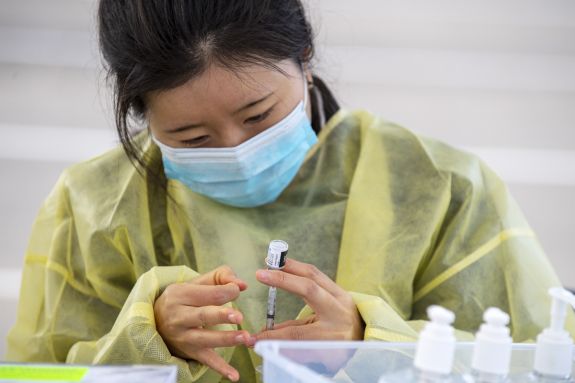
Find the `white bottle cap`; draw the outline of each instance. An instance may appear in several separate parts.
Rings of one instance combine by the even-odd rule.
[[[455,349],[456,341],[452,324],[456,316],[451,311],[439,306],[431,306],[426,310],[430,321],[421,332],[418,340],[414,364],[416,368],[422,371],[443,374],[447,374],[451,373]]]
[[[567,290],[560,288],[552,288],[548,291],[552,298],[551,319],[550,327],[545,329],[538,335],[535,356],[534,371],[545,376],[564,378],[569,377],[571,372],[573,357],[573,341],[568,332],[564,330],[564,324],[566,316],[567,303],[575,307],[575,296]]]
[[[485,323],[481,325],[480,330],[477,332],[476,337],[472,362],[472,368],[477,371],[491,374],[504,375],[508,375],[512,349],[512,339],[510,335],[510,331],[507,325],[509,322],[509,315],[497,308],[492,307],[487,309],[484,313],[483,318]]]

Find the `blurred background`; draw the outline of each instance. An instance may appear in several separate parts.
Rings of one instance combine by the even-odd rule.
[[[316,69],[333,88],[345,108],[365,108],[417,132],[477,153],[503,177],[531,223],[564,284],[575,287],[575,94],[575,0],[307,0],[307,4],[317,33],[318,51]],[[0,0],[0,213],[0,361],[5,351],[4,338],[15,317],[23,258],[34,217],[62,170],[71,164],[94,156],[116,145],[110,98],[98,55],[95,21],[96,0]]]

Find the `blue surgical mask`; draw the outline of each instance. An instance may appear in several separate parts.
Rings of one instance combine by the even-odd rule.
[[[239,145],[231,148],[174,148],[166,146],[154,138],[162,153],[165,174],[168,178],[180,181],[193,191],[225,204],[238,207],[255,207],[274,202],[297,174],[309,150],[317,141],[317,136],[313,130],[306,112],[308,90],[304,75],[304,99],[283,120]]]

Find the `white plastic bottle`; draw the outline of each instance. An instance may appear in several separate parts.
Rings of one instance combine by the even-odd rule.
[[[398,371],[394,373],[384,375],[379,379],[378,383],[437,383],[456,382],[451,374],[456,343],[453,327],[451,325],[456,317],[451,311],[439,306],[431,306],[426,310],[430,321],[421,332],[418,340],[413,367],[409,369]]]
[[[537,340],[533,372],[525,376],[519,376],[513,381],[522,382],[557,383],[575,382],[572,377],[573,355],[573,341],[568,332],[563,329],[567,311],[567,305],[575,306],[575,296],[567,290],[560,288],[552,288],[548,291],[552,298],[551,319],[550,326],[544,330],[538,335]]]
[[[512,350],[512,339],[510,335],[510,331],[507,326],[509,322],[509,315],[497,308],[492,307],[485,311],[483,317],[484,321],[476,335],[472,363],[472,368],[471,373],[464,376],[465,382],[472,383],[498,383],[509,382],[508,376]]]

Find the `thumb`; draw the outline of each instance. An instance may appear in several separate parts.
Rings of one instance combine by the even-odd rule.
[[[232,268],[227,265],[223,265],[219,267],[205,274],[204,274],[193,280],[194,283],[202,284],[207,285],[225,285],[231,283],[236,284],[241,291],[247,290],[247,283],[237,277],[235,273]]]

